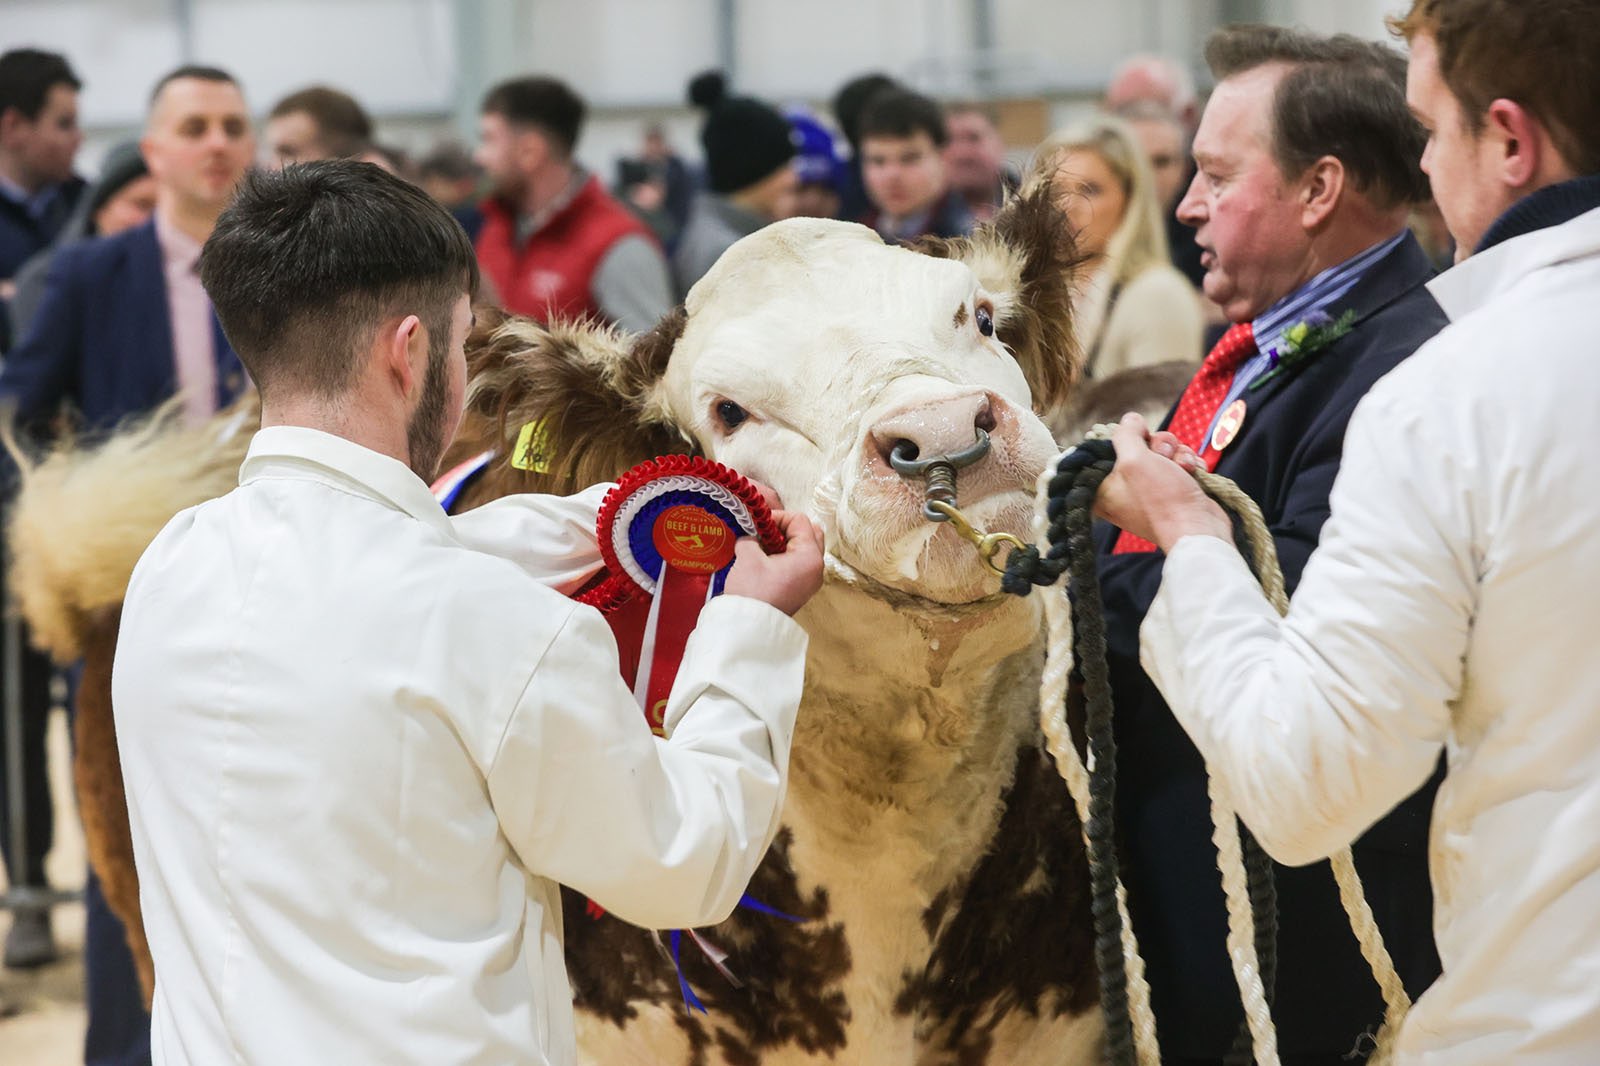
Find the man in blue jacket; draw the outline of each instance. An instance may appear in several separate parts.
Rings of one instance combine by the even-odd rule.
[[[73,172],[73,162],[83,139],[76,114],[80,82],[63,56],[33,49],[15,49],[0,55],[0,352],[9,346],[4,303],[10,299],[10,284],[20,266],[54,239],[71,215],[86,186]]]
[[[1425,136],[1405,107],[1405,61],[1391,50],[1347,37],[1326,38],[1268,27],[1237,26],[1213,34],[1206,55],[1218,82],[1194,142],[1197,174],[1177,211],[1201,245],[1205,291],[1233,324],[1187,388],[1168,422],[1218,473],[1236,481],[1263,508],[1291,591],[1320,534],[1351,411],[1370,386],[1445,325],[1443,313],[1424,287],[1432,266],[1405,226],[1409,205],[1429,192],[1419,166]],[[1165,1062],[1219,1064],[1227,1054],[1244,1015],[1225,947],[1226,923],[1202,760],[1139,663],[1139,628],[1161,581],[1164,555],[1129,533],[1104,529],[1100,562],[1119,749],[1118,809],[1132,922],[1145,955]],[[1279,912],[1274,1014],[1285,1066],[1335,1066],[1382,1017],[1382,1001],[1345,918],[1328,865],[1297,868],[1275,867]],[[1356,863],[1400,973],[1415,996],[1440,972],[1430,925],[1427,837],[1433,782],[1355,844]]]
[[[73,173],[73,161],[83,139],[77,123],[77,96],[80,83],[63,56],[32,49],[15,49],[0,55],[0,353],[10,344],[9,304],[19,268],[60,233],[83,193],[84,182]],[[50,899],[43,863],[52,841],[54,826],[46,768],[45,739],[53,668],[46,657],[29,647],[19,621],[6,619],[4,640],[19,646],[2,660],[18,663],[19,684],[0,687],[17,701],[0,719],[0,778],[19,770],[21,809],[13,809],[12,788],[0,789],[0,844],[10,885],[7,899],[13,918],[2,953],[5,967],[26,968],[47,964],[59,956],[50,924]]]
[[[90,433],[105,431],[178,395],[186,421],[202,421],[249,387],[243,369],[221,330],[195,269],[201,248],[255,154],[255,136],[242,92],[232,76],[215,68],[182,67],[160,80],[153,94],[141,150],[159,187],[153,220],[120,234],[65,247],[53,265],[36,316],[0,371],[0,405],[13,408],[23,428],[44,434],[65,408]],[[149,1025],[120,922],[108,910],[92,877],[86,892],[88,916],[86,970],[89,1022],[87,1066],[135,1066],[149,1061]]]
[[[23,424],[38,425],[54,417],[63,402],[72,405],[89,430],[105,429],[181,393],[187,418],[199,422],[245,388],[244,375],[216,320],[194,268],[199,252],[235,185],[255,156],[255,139],[242,93],[232,77],[216,69],[187,66],[162,79],[155,91],[141,148],[158,186],[157,208],[151,222],[119,235],[65,249],[54,266],[36,318],[0,372],[0,402],[13,403]]]

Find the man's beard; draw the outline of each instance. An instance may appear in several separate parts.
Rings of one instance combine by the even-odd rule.
[[[423,480],[430,483],[436,478],[440,461],[448,442],[444,438],[446,430],[447,376],[446,366],[449,352],[449,337],[446,331],[430,331],[429,356],[418,405],[407,425],[407,438],[410,468]]]

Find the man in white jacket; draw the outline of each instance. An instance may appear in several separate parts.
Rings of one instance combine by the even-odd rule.
[[[1168,551],[1161,589],[1141,631],[1143,663],[1265,847],[1282,862],[1310,863],[1349,843],[1430,775],[1441,749],[1449,761],[1431,825],[1430,857],[1443,976],[1417,1003],[1399,1033],[1398,1061],[1434,1064],[1591,1064],[1600,1056],[1600,671],[1591,645],[1600,623],[1600,465],[1574,433],[1600,405],[1600,66],[1600,0],[1417,0],[1397,27],[1413,45],[1407,100],[1431,133],[1423,164],[1464,261],[1430,285],[1452,324],[1371,390],[1350,421],[1330,518],[1285,619],[1273,614],[1233,545],[1231,523],[1183,470],[1195,457],[1130,414],[1116,433],[1117,470],[1102,488],[1101,513]]]
[[[461,414],[476,265],[466,234],[421,191],[369,165],[333,161],[248,177],[204,251],[200,272],[225,327],[261,392],[263,420],[233,493],[176,516],[141,558],[127,593],[112,685],[144,913],[157,976],[151,1038],[156,1063],[570,1063],[576,1057],[571,999],[562,959],[559,882],[575,887],[624,919],[655,928],[707,925],[730,913],[777,827],[807,642],[789,616],[820,586],[820,546],[803,516],[781,516],[789,549],[770,558],[744,540],[722,597],[705,607],[669,698],[665,739],[654,738],[618,669],[616,646],[601,615],[560,595],[596,565],[591,529],[598,498],[514,498],[451,520],[426,488]]]

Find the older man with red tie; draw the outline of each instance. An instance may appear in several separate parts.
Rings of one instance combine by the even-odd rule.
[[[1371,385],[1443,326],[1446,319],[1423,285],[1433,274],[1427,258],[1405,228],[1409,205],[1428,193],[1418,165],[1425,135],[1405,108],[1405,61],[1391,49],[1345,37],[1327,38],[1275,28],[1239,26],[1217,32],[1206,54],[1218,82],[1193,144],[1198,173],[1177,210],[1196,229],[1206,271],[1204,290],[1232,322],[1180,398],[1167,427],[1217,472],[1232,479],[1261,504],[1292,589],[1325,521],[1349,414]],[[1105,602],[1119,750],[1117,809],[1132,922],[1146,958],[1165,1063],[1221,1063],[1243,1018],[1225,947],[1226,919],[1213,844],[1203,761],[1139,663],[1139,630],[1161,581],[1165,556],[1130,531],[1102,530],[1101,585]],[[1274,1011],[1284,1063],[1294,1066],[1335,1065],[1383,1015],[1379,993],[1351,935],[1328,866],[1275,868],[1280,920]],[[1427,786],[1355,845],[1356,861],[1402,977],[1415,995],[1439,973],[1431,931],[1426,842],[1433,787]]]

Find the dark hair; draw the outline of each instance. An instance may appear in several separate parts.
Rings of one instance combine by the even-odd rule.
[[[833,98],[831,108],[841,130],[854,149],[859,149],[859,120],[862,111],[872,97],[886,90],[899,88],[898,83],[883,73],[869,73],[852,79],[840,88]]]
[[[28,48],[9,50],[0,56],[0,114],[13,108],[30,122],[36,120],[43,109],[51,89],[57,85],[66,85],[75,90],[81,89],[81,83],[64,57],[59,54]]]
[[[992,103],[976,100],[959,100],[946,103],[944,110],[946,118],[957,115],[972,114],[978,115],[990,126],[998,130],[1000,123],[1000,115],[998,110]]]
[[[238,82],[231,74],[219,68],[200,65],[184,65],[168,73],[158,80],[151,92],[149,100],[151,107],[158,100],[163,90],[172,82],[183,79],[190,79],[230,84],[238,87]]]
[[[553,78],[535,76],[509,80],[496,85],[486,94],[480,111],[485,114],[498,114],[511,124],[536,127],[553,139],[564,155],[571,156],[579,139],[586,112],[584,101],[565,84]]]
[[[471,156],[463,146],[453,141],[447,141],[436,144],[417,164],[419,178],[424,179],[435,177],[452,181],[478,177],[478,170]]]
[[[391,316],[417,313],[435,343],[448,343],[453,308],[462,294],[476,295],[479,274],[472,244],[454,218],[422,190],[372,164],[340,159],[292,165],[280,172],[248,171],[202,250],[199,273],[228,339],[265,397],[281,385],[326,397],[337,395],[352,384],[373,331]]]
[[[926,132],[936,147],[942,148],[948,141],[948,133],[941,107],[932,99],[905,89],[886,89],[870,99],[860,115],[859,132],[862,142],[873,136],[903,138],[914,136],[918,132]]]
[[[1564,3],[1532,3],[1527,0],[1414,0],[1406,16],[1388,21],[1392,30],[1410,40],[1420,33],[1432,36],[1437,44],[1440,76],[1461,107],[1470,133],[1481,133],[1489,104],[1500,98],[1516,101],[1540,120],[1566,163],[1581,175],[1600,173],[1600,0],[1570,0]]]
[[[353,96],[330,87],[313,86],[292,93],[278,102],[270,112],[269,118],[277,118],[297,113],[305,113],[317,127],[317,139],[329,155],[341,158],[357,156],[371,144],[373,137],[373,125],[370,117]]]
[[[1320,158],[1330,154],[1341,161],[1355,188],[1382,209],[1427,200],[1430,185],[1419,167],[1427,135],[1408,109],[1405,98],[1406,59],[1391,48],[1344,34],[1328,37],[1297,30],[1261,25],[1234,25],[1217,30],[1208,38],[1204,55],[1218,81],[1269,64],[1280,63],[1290,67],[1278,84],[1271,105],[1271,147],[1280,172],[1289,177],[1300,175]]]

